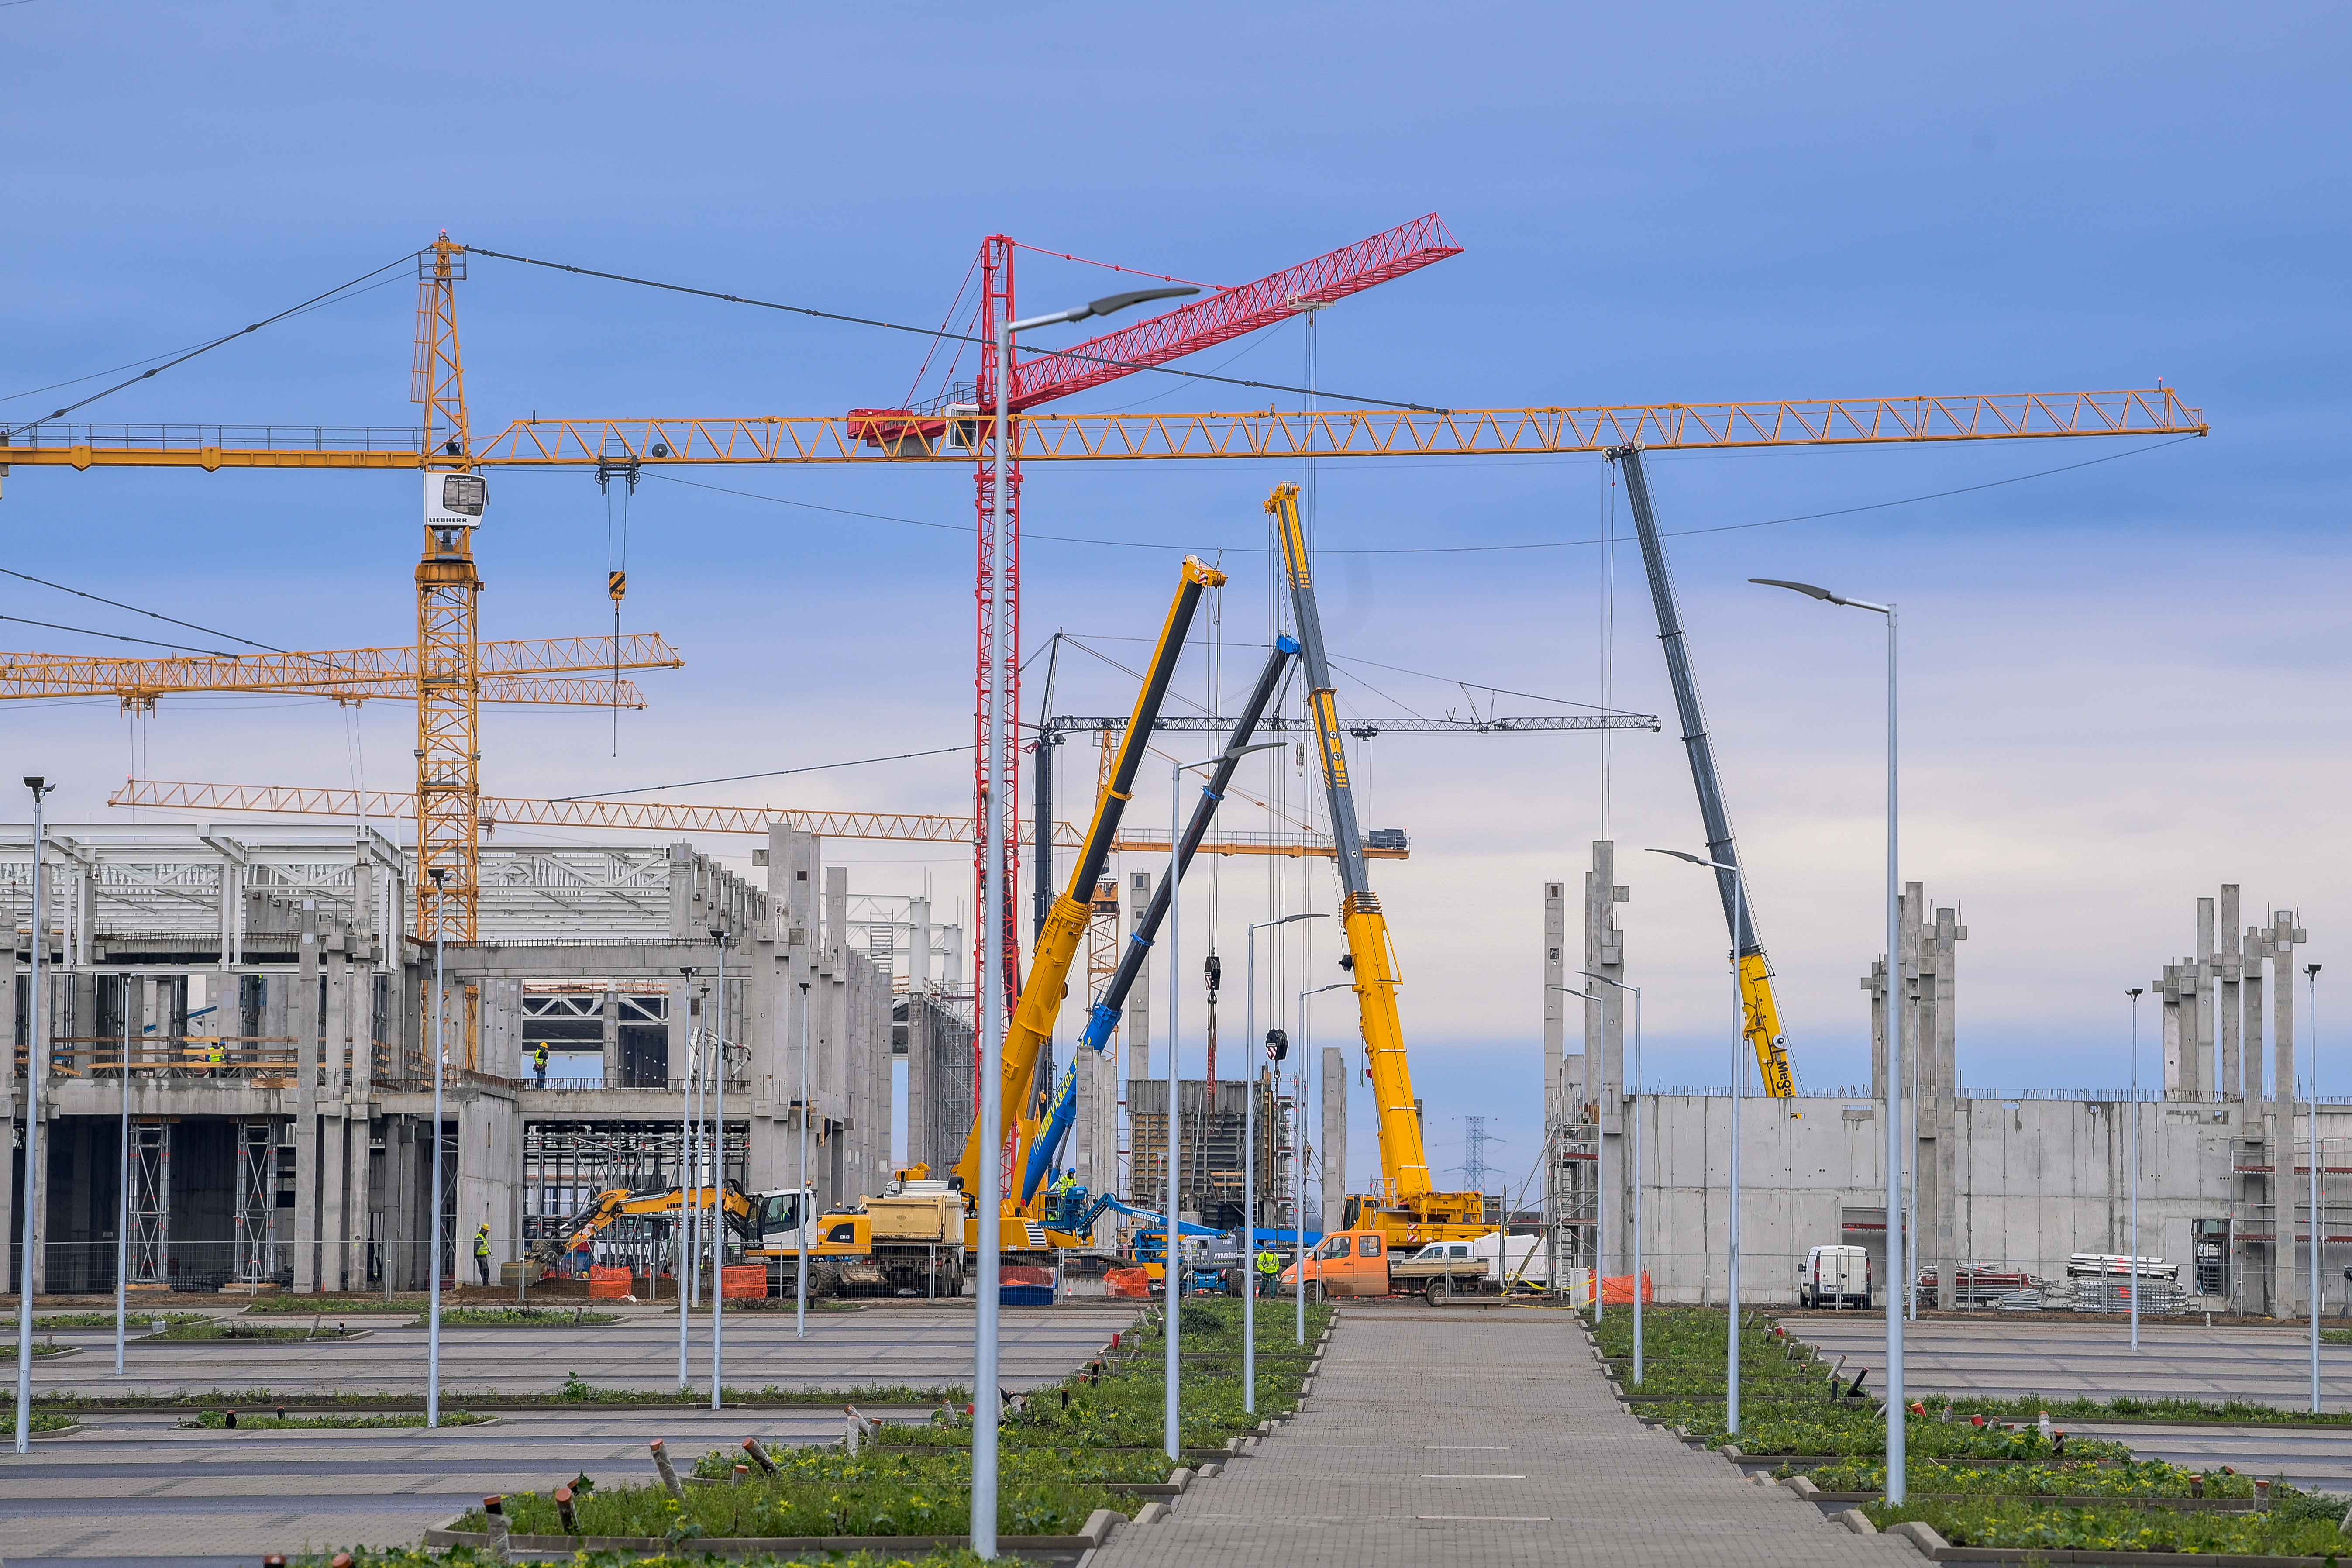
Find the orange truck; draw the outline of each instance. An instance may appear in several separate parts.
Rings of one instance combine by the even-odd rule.
[[[1540,1243],[1536,1239],[1490,1235],[1478,1242],[1456,1241],[1432,1243],[1408,1252],[1392,1248],[1383,1230],[1366,1228],[1329,1233],[1302,1264],[1295,1263],[1279,1277],[1284,1288],[1296,1288],[1303,1266],[1310,1299],[1369,1298],[1397,1294],[1423,1296],[1433,1307],[1456,1300],[1498,1296],[1538,1284],[1541,1275],[1530,1276]],[[1507,1279],[1498,1266],[1507,1261],[1512,1266]]]

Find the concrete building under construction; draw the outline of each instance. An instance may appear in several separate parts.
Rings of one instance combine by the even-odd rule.
[[[127,1171],[130,1284],[185,1289],[279,1283],[297,1290],[419,1288],[427,1277],[436,1012],[444,1046],[445,1269],[471,1258],[464,1242],[487,1225],[495,1259],[509,1260],[603,1186],[668,1184],[683,1167],[688,1088],[717,1109],[723,1058],[724,1172],[751,1189],[796,1186],[805,1125],[812,1183],[825,1204],[879,1190],[890,1173],[893,1052],[913,1047],[924,1084],[971,1060],[970,996],[958,994],[959,931],[931,923],[922,900],[858,899],[814,836],[777,826],[763,849],[764,886],[734,875],[686,845],[482,850],[480,940],[435,949],[406,936],[412,860],[372,828],[64,824],[48,832],[42,919],[31,908],[30,829],[0,827],[0,919],[14,934],[0,993],[0,1036],[14,1041],[7,1093],[15,1157],[0,1165],[8,1215],[21,1215],[20,1182],[41,1184],[40,1288],[60,1291],[112,1289]],[[30,1050],[32,950],[45,937],[41,1059]],[[23,1158],[27,1109],[42,1118],[41,1157],[28,1173]],[[640,1237],[648,1270],[663,1266],[662,1239]],[[550,1060],[543,1082],[531,1061],[544,1042]]]
[[[2297,1095],[2295,953],[2308,937],[2290,910],[2242,927],[2237,885],[2195,901],[2196,952],[2160,969],[2143,989],[2161,1008],[2163,1079],[2141,1090],[1988,1089],[1965,1084],[1958,960],[1969,929],[1914,881],[1903,896],[1891,1021],[1887,963],[1881,957],[1859,981],[1871,998],[1873,1084],[1735,1100],[1729,1089],[1647,1086],[1638,1099],[1626,1092],[1623,993],[1606,982],[1628,977],[1612,844],[1597,842],[1584,885],[1545,882],[1547,1049],[1552,1211],[1567,1260],[1622,1275],[1631,1257],[1633,1204],[1643,1204],[1644,1265],[1662,1300],[1724,1300],[1730,1116],[1741,1117],[1743,1294],[1748,1300],[1794,1302],[1799,1267],[1814,1245],[1864,1245],[1885,1281],[1885,1091],[1889,1045],[1901,1052],[1909,1173],[1902,1226],[1931,1305],[1969,1304],[1973,1277],[2063,1276],[2072,1254],[2159,1256],[2173,1264],[2197,1309],[2284,1315],[2310,1310],[2311,1168],[2317,1152],[2322,1300],[2340,1310],[2352,1257],[2352,1101]],[[2138,1121],[2140,1232],[2129,1231],[2131,1122]],[[1568,910],[1581,895],[1582,946],[1570,947]],[[1581,1049],[1570,1051],[1570,1005],[1582,1010]],[[2119,1051],[2095,1069],[2120,1080],[2130,1071]],[[1640,1121],[1640,1172],[1628,1163],[1634,1121]]]

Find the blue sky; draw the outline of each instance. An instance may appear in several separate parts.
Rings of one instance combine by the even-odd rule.
[[[861,314],[938,321],[984,234],[1213,282],[1241,282],[1436,209],[1466,253],[1325,314],[1320,380],[1338,391],[1460,406],[2176,385],[2212,420],[2211,438],[2118,457],[2138,443],[2070,442],[1659,458],[1652,472],[1669,529],[1714,529],[2021,480],[1918,503],[1673,542],[1695,651],[1802,1076],[1821,1086],[1867,1077],[1862,973],[1879,949],[1879,650],[1874,622],[1747,585],[1748,576],[1813,578],[1905,606],[1908,871],[1965,910],[1961,1070],[1986,1086],[2109,1084],[2124,1077],[2122,994],[2189,944],[2193,898],[2238,879],[2250,910],[2295,903],[2326,961],[2342,900],[2343,298],[2346,20],[2332,7],[1998,6],[1954,17],[1864,7],[1268,6],[946,8],[145,5],[39,0],[0,8],[1,107],[19,180],[0,277],[0,395],[23,393],[210,338],[413,251],[443,228],[469,244]],[[613,738],[597,714],[497,713],[484,766],[499,794],[573,794],[955,744],[969,729],[970,536],[647,481],[629,508],[630,626],[667,632],[689,659]],[[1601,823],[1599,758],[1589,738],[1382,738],[1360,761],[1363,816],[1414,833],[1414,858],[1378,868],[1408,974],[1407,1018],[1440,1161],[1458,1160],[1458,1115],[1496,1117],[1507,1166],[1532,1159],[1540,881],[1578,876]],[[7,565],[290,648],[399,643],[411,636],[414,480],[393,476],[36,471],[18,468],[0,501]],[[829,413],[904,395],[919,341],[480,261],[459,303],[478,426],[526,415]],[[1331,556],[1325,612],[1335,650],[1424,675],[1358,670],[1357,712],[1460,708],[1460,681],[1590,702],[1602,691],[1604,552],[1582,546],[1492,554]],[[1228,463],[1031,469],[1026,518],[1027,553],[1027,632],[1136,637],[1155,625],[1183,550],[1226,551],[1224,684],[1246,680],[1267,622],[1261,500],[1294,466]],[[248,338],[76,416],[84,418],[405,424],[412,285],[390,285]],[[1604,468],[1570,458],[1323,466],[1318,545],[1335,552],[1593,540],[1612,523]],[[603,630],[608,508],[577,473],[505,479],[482,536],[488,636]],[[1696,872],[1630,865],[1629,959],[1649,990],[1653,1082],[1725,1082],[1720,919]],[[163,778],[345,784],[354,768],[333,706],[181,701],[147,725],[145,771]],[[131,763],[131,726],[103,704],[0,712],[7,755],[63,780],[58,814],[90,820]],[[761,496],[954,526],[969,522],[969,474],[946,466],[850,473],[752,469],[688,476]],[[948,810],[965,799],[967,769],[950,756],[700,794],[698,798]],[[1614,747],[1612,828],[1624,850],[1696,840],[1688,778],[1671,731]],[[1669,711],[1634,557],[1619,549],[1614,594],[1614,700]],[[861,887],[957,896],[957,859],[844,844]],[[1304,369],[1297,326],[1204,355],[1201,368],[1289,382]],[[1080,406],[1256,407],[1266,395],[1127,380]],[[121,614],[12,581],[0,614],[139,633]],[[1226,973],[1269,893],[1254,866],[1218,878]],[[1104,273],[1024,259],[1024,300],[1045,308],[1104,291]],[[410,721],[384,704],[363,719],[369,782],[398,784]],[[1124,708],[1120,679],[1070,666],[1071,709]],[[5,626],[8,647],[104,650],[100,642]],[[57,405],[47,393],[0,403],[11,422]]]

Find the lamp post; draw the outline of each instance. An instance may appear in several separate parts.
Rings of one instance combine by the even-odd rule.
[[[2310,1325],[2310,1411],[2316,1415],[2321,1411],[2320,1326],[2322,1288],[2320,1278],[2321,1239],[2322,1233],[2318,1181],[2321,1160],[2321,1145],[2318,1119],[2316,979],[2322,966],[2316,963],[2305,965],[2309,1044],[2306,1049],[2306,1077],[2310,1120],[2310,1156],[2308,1171],[2308,1206],[2311,1225],[2308,1249]]]
[[[39,1088],[44,1073],[42,967],[47,938],[41,875],[45,847],[44,796],[56,788],[40,775],[26,775],[22,780],[33,795],[34,819],[31,921],[30,995],[25,1101],[26,1112],[20,1309],[16,1407],[15,1452],[29,1453],[35,1269],[37,1244]]]
[[[713,1118],[713,1204],[711,1227],[713,1262],[711,1377],[711,1409],[720,1410],[722,1398],[723,1323],[725,1230],[723,1203],[726,1145],[724,1102],[726,1069],[726,958],[728,933],[722,929],[710,927],[710,934],[718,948],[717,1021],[713,1033],[717,1085]]]
[[[800,1025],[799,1190],[793,1205],[796,1217],[796,1339],[805,1339],[808,1294],[807,1233],[813,1202],[808,1168],[808,1029],[810,982],[798,983],[802,999]]]
[[[131,976],[121,976],[122,1032],[119,1167],[117,1301],[114,1374],[124,1374],[127,1331],[127,1273],[129,1259],[131,1154],[130,1076]]]
[[[443,1140],[446,985],[445,981],[446,937],[436,924],[435,949],[433,1068],[434,1107],[430,1194],[431,1209],[428,1276],[428,1371],[425,1426],[437,1429],[439,1411],[443,1230],[442,1151]],[[447,877],[447,868],[430,868],[429,874],[438,896]]]
[[[1586,978],[1633,994],[1635,1008],[1633,1077],[1627,1158],[1633,1287],[1633,1343],[1632,1375],[1635,1386],[1642,1384],[1643,1373],[1643,1275],[1640,1117],[1639,1107],[1642,1081],[1642,989],[1591,972],[1578,972]]]
[[[679,1189],[682,1199],[674,1233],[675,1281],[678,1306],[678,1385],[682,1392],[688,1386],[690,1309],[688,1286],[698,1260],[698,1229],[696,1200],[700,1171],[693,1100],[700,1049],[692,1025],[692,1002],[686,995],[694,969],[681,965],[678,996],[689,1007],[686,1061],[682,1064],[679,1167]]]
[[[1255,1261],[1255,1080],[1253,1077],[1245,1097],[1244,1199],[1247,1242],[1244,1249],[1244,1403],[1245,1414],[1255,1414],[1255,1302],[1258,1281]],[[1328,916],[1317,912],[1302,912],[1263,922],[1252,923],[1245,928],[1245,1040],[1255,1040],[1255,935],[1257,931]],[[1303,1187],[1294,1184],[1295,1211],[1303,1244]],[[1294,1151],[1301,1130],[1294,1128]],[[1303,1100],[1298,1111],[1303,1121],[1305,1110]],[[1304,1286],[1303,1260],[1299,1276]]]
[[[1732,957],[1737,1037],[1734,1080],[1730,1102],[1727,1295],[1729,1307],[1727,1364],[1727,1428],[1731,1436],[1739,1434],[1739,1385],[1741,1173],[1740,1169],[1741,1112],[1747,1081],[1748,1061],[1744,997],[1739,991],[1738,954],[1736,936]],[[1734,877],[1735,911],[1732,930],[1737,932],[1746,930],[1745,879],[1740,868],[1677,850],[1654,849],[1650,850],[1720,872],[1728,871]]]
[[[2129,1186],[2128,1291],[2130,1349],[2137,1353],[2139,1349],[2138,1247],[2140,1243],[2138,1200],[2140,1169],[2137,1144],[2139,1112],[2138,1001],[2145,988],[2130,988],[2126,993],[2131,1004],[2131,1062],[2129,1111],[2126,1154],[2130,1166]]]
[[[976,1316],[971,1548],[985,1559],[996,1555],[998,1471],[997,1448],[1002,1181],[1002,1068],[1005,1024],[1003,987],[992,959],[974,979],[981,993],[980,1190],[977,1198],[979,1272]],[[1196,287],[1171,287],[1122,292],[1050,314],[997,323],[991,513],[987,627],[993,640],[1006,626],[1006,469],[1011,458],[1010,396],[1013,339],[1024,331],[1110,314],[1143,301],[1198,294]],[[998,924],[1007,896],[1005,882],[1005,656],[992,640],[986,679],[982,905],[983,951],[993,952]]]
[[[1304,1243],[1303,1197],[1304,1166],[1298,1152],[1301,1140],[1294,1139],[1294,1159],[1299,1201],[1297,1215],[1296,1266],[1297,1272],[1296,1297],[1296,1344],[1304,1346],[1305,1310],[1307,1288],[1307,1257]],[[1298,993],[1298,1032],[1297,1044],[1301,1057],[1297,1078],[1300,1088],[1301,1111],[1304,1115],[1307,1079],[1307,998],[1330,991],[1352,988],[1352,982],[1340,982]],[[1328,1203],[1331,1194],[1325,1192],[1323,1215],[1327,1235],[1330,1226]]]
[[[1830,604],[1877,613],[1885,617],[1886,638],[1886,808],[1885,899],[1887,989],[1885,1197],[1890,1292],[1898,1283],[1906,1295],[1912,1288],[1908,1237],[1902,1221],[1902,1077],[1898,998],[1902,984],[1899,957],[1899,918],[1898,617],[1895,605],[1857,600],[1812,584],[1784,580],[1750,579],[1759,584],[1782,587]],[[1905,1368],[1902,1314],[1891,1294],[1886,1314],[1886,1501],[1903,1503],[1907,1493]]]
[[[1184,772],[1213,767],[1251,752],[1278,749],[1286,742],[1274,742],[1223,752],[1213,757],[1171,764],[1169,932],[1169,1034],[1166,1239],[1166,1313],[1163,1445],[1170,1459],[1181,1458],[1180,1339],[1181,1301],[1183,1294],[1179,1191],[1181,1130],[1181,776]]]
[[[1603,1320],[1601,1296],[1605,1258],[1602,1239],[1605,1235],[1605,1189],[1601,1179],[1601,1143],[1597,1128],[1593,1180],[1595,1195],[1592,1287],[1593,1290],[1594,1321],[1596,1328]],[[1564,994],[1600,1005],[1605,999],[1591,993],[1567,987],[1552,987]],[[1585,1056],[1588,1089],[1591,1083],[1592,1054],[1589,1040]],[[1553,1189],[1548,1183],[1548,1193]],[[1548,1149],[1546,1158],[1551,1158]],[[1556,1245],[1553,1249],[1556,1262]]]

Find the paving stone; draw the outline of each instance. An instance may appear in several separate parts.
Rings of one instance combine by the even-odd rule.
[[[1583,1334],[1564,1314],[1548,1310],[1433,1310],[1387,1306],[1344,1309],[1304,1410],[1246,1458],[1186,1492],[1164,1522],[1120,1527],[1089,1568],[1317,1568],[1606,1563],[1617,1568],[1899,1568],[1923,1561],[1902,1537],[1854,1535],[1782,1489],[1748,1486],[1733,1465],[1632,1419],[1610,1395]]]

